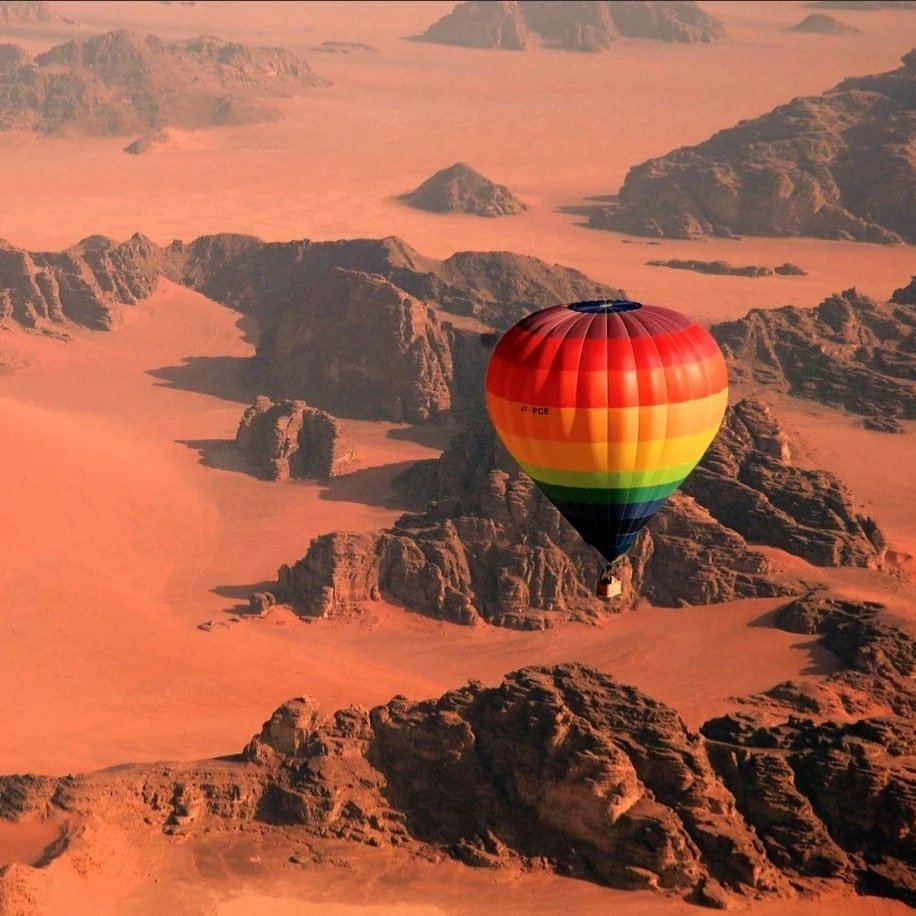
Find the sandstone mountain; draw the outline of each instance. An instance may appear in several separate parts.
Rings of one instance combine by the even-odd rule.
[[[116,31],[62,44],[33,58],[16,45],[0,45],[0,130],[27,130],[39,133],[72,132],[107,135],[150,132],[169,126],[192,128],[263,121],[277,115],[271,99],[292,96],[325,83],[312,72],[308,65],[284,49],[251,47],[206,36],[183,42],[172,42],[127,31]]]
[[[915,274],[907,285],[894,290],[890,298],[890,302],[903,305],[916,305],[916,276]]]
[[[830,15],[822,14],[810,14],[794,26],[790,27],[787,31],[813,34],[836,35],[859,33],[861,30],[843,23]]]
[[[16,248],[0,239],[0,325],[16,324],[31,328],[65,327],[69,322],[97,329],[110,329],[116,322],[116,305],[134,303],[149,296],[156,287],[161,270],[161,253],[157,246],[138,233],[119,245],[102,236],[90,236],[68,250],[57,252],[31,252]]]
[[[0,0],[0,23],[7,26],[26,25],[30,26],[59,25],[79,25],[76,21],[60,14],[48,3],[43,0]]]
[[[223,234],[201,237],[188,244],[174,242],[167,250],[170,276],[212,298],[269,321],[272,314],[297,307],[301,286],[327,278],[336,268],[378,275],[414,298],[435,305],[436,309],[462,316],[472,316],[495,328],[506,328],[532,310],[554,304],[622,294],[620,289],[597,283],[575,269],[549,264],[537,258],[505,252],[458,252],[442,261],[424,256],[397,237],[319,242],[304,240],[268,244],[254,237]]]
[[[817,634],[836,658],[838,670],[735,702],[744,708],[709,721],[693,733],[673,709],[599,671],[577,664],[525,668],[507,675],[497,687],[476,682],[421,703],[399,696],[369,712],[356,706],[326,714],[306,695],[280,705],[240,755],[192,764],[133,765],[62,778],[27,775],[0,777],[0,818],[12,820],[49,811],[67,819],[68,831],[45,854],[46,870],[14,865],[0,872],[0,909],[27,914],[39,912],[44,878],[61,855],[75,866],[101,852],[94,834],[82,826],[99,818],[129,830],[139,843],[182,844],[202,834],[231,844],[255,835],[260,854],[279,861],[336,857],[367,846],[387,849],[386,863],[450,856],[474,867],[544,870],[625,889],[650,889],[721,909],[759,898],[830,897],[853,891],[916,903],[916,725],[916,646],[910,637],[878,620],[882,609],[811,594],[781,607],[774,623],[795,632]]]
[[[291,477],[315,478],[325,480],[347,473],[356,463],[356,453],[340,422],[330,414],[312,407],[301,401],[285,401],[274,404],[269,398],[259,397],[243,414],[236,436],[236,443],[249,462],[269,479],[282,480]]]
[[[866,11],[885,9],[906,9],[911,10],[916,9],[916,0],[813,0],[805,5],[812,8]]]
[[[862,415],[916,419],[916,349],[916,313],[911,305],[893,302],[879,303],[850,289],[829,297],[811,310],[788,306],[772,310],[752,310],[743,319],[715,324],[710,330],[724,351],[733,380],[750,381]],[[894,294],[906,298],[903,289]]]
[[[380,409],[385,420],[419,422],[441,419],[451,410],[452,355],[448,337],[431,307],[413,298],[379,276],[335,268],[325,279],[301,288],[298,306],[280,311],[259,339],[256,360],[258,375],[270,391],[316,403],[347,416],[378,417]]]
[[[531,311],[557,303],[623,296],[623,290],[595,282],[579,271],[510,252],[460,251],[441,261],[424,256],[396,237],[318,242],[303,240],[268,244],[252,236],[225,234],[200,237],[187,244],[177,240],[164,249],[139,233],[123,244],[95,235],[60,253],[26,252],[0,240],[0,252],[8,252],[0,270],[0,295],[11,296],[31,261],[57,263],[66,284],[76,285],[86,272],[85,249],[112,251],[115,258],[110,279],[98,282],[103,294],[114,297],[121,286],[131,286],[137,273],[142,271],[154,282],[158,275],[179,282],[242,312],[254,315],[266,326],[281,313],[298,307],[301,288],[329,279],[339,269],[379,276],[409,295],[433,306],[437,311],[475,318],[496,329],[506,328]],[[41,287],[32,285],[23,294],[23,306],[12,319],[30,324],[41,317],[56,322],[81,320],[48,308],[48,300]]]
[[[163,253],[166,275],[242,311],[258,316],[263,329],[253,364],[257,385],[273,397],[297,398],[337,415],[415,422],[437,421],[461,406],[466,398],[477,402],[486,352],[477,334],[450,326],[447,313],[473,317],[490,326],[504,328],[532,310],[553,304],[616,295],[621,291],[594,282],[578,271],[507,252],[459,252],[442,261],[426,258],[399,239],[266,243],[249,236],[204,236],[186,245],[175,242]]]
[[[305,557],[279,570],[275,596],[306,616],[332,617],[384,596],[422,614],[466,624],[483,621],[513,628],[543,628],[564,620],[598,621],[644,597],[658,605],[700,604],[785,593],[787,586],[774,579],[769,564],[751,544],[775,545],[818,566],[880,566],[885,540],[873,520],[861,514],[846,488],[828,472],[794,465],[786,438],[767,407],[746,399],[728,411],[722,432],[700,466],[642,534],[618,568],[627,598],[610,606],[594,597],[593,588],[603,563],[508,457],[484,415],[473,415],[440,458],[406,472],[401,488],[426,510],[401,517],[393,528],[374,534],[333,533],[314,539]]]
[[[696,470],[687,478],[681,489],[710,511],[715,518],[753,543],[779,547],[816,565],[840,567],[857,566],[876,568],[884,558],[885,542],[874,520],[861,514],[847,488],[829,472],[794,465],[790,443],[770,409],[759,401],[744,399],[729,408],[723,427]]]
[[[714,275],[741,276],[752,278],[776,275],[787,276],[803,276],[807,272],[797,265],[787,262],[774,268],[760,265],[734,266],[723,260],[707,261],[692,259],[656,259],[645,262],[648,266],[663,267],[674,269],[687,270],[704,274]]]
[[[758,118],[742,122],[693,147],[683,148],[631,168],[615,202],[591,211],[589,226],[647,236],[686,238],[741,235],[806,236],[885,243],[916,242],[916,159],[912,140],[916,132],[916,48],[903,57],[903,67],[880,75],[849,78],[820,96],[798,98]]]
[[[450,326],[447,313],[476,318],[483,324],[501,329],[533,310],[556,303],[622,296],[621,290],[596,283],[578,271],[508,252],[459,252],[442,261],[424,257],[397,238],[311,242],[266,243],[249,236],[227,235],[205,236],[186,244],[176,241],[164,249],[138,234],[121,244],[94,236],[64,253],[28,253],[0,243],[0,322],[64,331],[70,322],[101,329],[112,326],[119,304],[132,303],[153,291],[159,276],[179,282],[240,311],[257,316],[262,330],[252,369],[252,383],[273,398],[301,400],[335,414],[415,422],[441,419],[468,398],[477,401],[487,351],[478,334]]]
[[[419,40],[466,47],[523,50],[538,43],[567,50],[593,52],[604,51],[620,38],[645,38],[662,41],[687,42],[706,42],[721,36],[724,30],[719,20],[700,9],[695,3],[682,0],[627,2],[620,0],[577,0],[561,2],[550,0],[471,0],[458,4],[452,12],[429,27]]]
[[[437,172],[411,192],[403,195],[399,198],[413,208],[439,213],[458,213],[489,217],[512,215],[525,211],[527,206],[512,194],[507,187],[494,183],[463,162],[458,162]]]

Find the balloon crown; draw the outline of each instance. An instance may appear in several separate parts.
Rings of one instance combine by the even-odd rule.
[[[599,300],[591,300],[574,303],[569,305],[568,308],[574,311],[585,313],[603,313],[610,312],[617,313],[635,311],[643,308],[642,303],[626,299],[603,299]]]

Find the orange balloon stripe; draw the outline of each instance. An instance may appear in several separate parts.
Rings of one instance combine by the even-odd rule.
[[[532,412],[529,405],[487,393],[487,406],[494,425],[501,436],[506,434],[550,441],[583,442],[601,441],[614,442],[684,436],[704,430],[719,423],[728,399],[727,389],[703,398],[677,403],[616,408],[597,407],[593,408],[565,407],[547,408],[541,413]]]

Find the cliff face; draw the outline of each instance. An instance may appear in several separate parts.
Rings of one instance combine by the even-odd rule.
[[[603,564],[505,453],[485,415],[472,415],[439,460],[418,465],[401,476],[400,489],[422,512],[403,516],[392,529],[373,534],[329,534],[315,540],[304,558],[279,570],[277,591],[307,616],[333,616],[385,595],[418,612],[460,623],[488,622],[511,627],[540,628],[567,619],[597,621],[628,603],[608,605],[594,598],[592,589]],[[771,567],[752,544],[776,546],[817,565],[879,567],[884,557],[884,538],[873,519],[861,514],[850,492],[829,472],[795,464],[786,438],[772,412],[761,402],[747,399],[728,409],[723,427],[703,461],[644,532],[618,568],[630,603],[639,595],[663,607],[785,594],[786,586],[773,580]]]
[[[270,391],[320,403],[333,412],[349,416],[379,417],[397,422],[424,422],[442,417],[451,409],[452,360],[447,337],[432,309],[381,278],[351,271],[337,270],[301,290],[299,303],[280,310],[257,344],[256,369]]]
[[[735,235],[806,236],[885,243],[916,242],[912,213],[916,210],[916,162],[909,139],[916,130],[916,109],[913,102],[916,79],[916,49],[904,56],[902,68],[880,75],[847,79],[823,95],[796,99],[763,116],[722,131],[697,146],[680,149],[630,169],[615,205],[594,210],[589,221],[590,226],[641,235],[686,238]]]
[[[251,464],[255,466],[269,479],[282,480],[291,477],[315,478],[325,480],[347,473],[356,463],[356,453],[341,424],[336,418],[301,401],[285,401],[275,404],[265,397],[259,397],[243,414],[236,436],[236,443]]]
[[[791,683],[746,700],[747,711],[720,716],[692,733],[673,709],[593,669],[577,664],[523,668],[492,687],[476,682],[420,703],[398,696],[370,711],[353,707],[326,714],[307,696],[280,705],[238,757],[190,764],[125,766],[74,777],[0,776],[0,817],[13,820],[51,808],[77,831],[85,820],[102,818],[127,830],[223,840],[255,834],[260,847],[285,860],[291,850],[320,858],[343,853],[341,842],[382,848],[407,862],[449,855],[471,866],[545,870],[625,889],[654,889],[719,909],[760,898],[868,893],[916,903],[916,774],[916,649],[912,639],[879,620],[881,609],[810,594],[779,609],[774,622],[795,632],[818,633],[837,657],[837,673],[807,678],[793,696]],[[38,913],[40,886],[20,881],[21,872],[0,873],[0,903],[13,912]],[[57,843],[52,856],[95,855],[94,834],[86,833],[77,844]],[[811,706],[813,697],[833,697],[836,706]]]
[[[177,241],[168,248],[170,276],[210,297],[268,321],[275,310],[294,306],[303,286],[322,279],[338,268],[378,275],[416,299],[428,302],[445,312],[474,317],[496,328],[506,328],[529,312],[548,305],[623,294],[620,289],[599,284],[574,269],[549,264],[537,258],[505,252],[459,252],[442,261],[423,256],[397,237],[319,242],[304,240],[281,243],[264,243],[254,237],[224,234],[200,237],[187,245]]]
[[[526,205],[512,194],[505,186],[494,183],[464,163],[459,162],[434,174],[412,192],[402,195],[400,199],[413,208],[439,213],[459,213],[493,218],[517,214],[526,210]]]
[[[768,311],[752,309],[742,320],[718,323],[710,329],[726,356],[732,378],[755,382],[859,414],[916,419],[914,340],[916,336],[916,313],[908,304],[878,303],[852,289],[829,297],[812,310],[789,306]]]
[[[810,594],[779,609],[774,624],[791,632],[822,634],[823,644],[839,658],[840,670],[827,678],[781,684],[747,702],[748,712],[714,719],[702,726],[712,761],[765,846],[768,855],[788,876],[840,878],[864,890],[916,904],[916,842],[911,825],[916,822],[916,694],[912,685],[916,665],[916,645],[909,636],[879,620],[882,608]]]
[[[776,546],[819,566],[879,566],[886,545],[874,519],[860,514],[847,488],[828,471],[800,467],[793,464],[790,445],[772,412],[761,402],[746,398],[728,409],[722,429],[698,467],[682,485],[682,490],[708,509],[721,523],[736,531],[752,543]]]
[[[0,23],[15,26],[20,25],[31,26],[78,25],[76,21],[63,16],[56,12],[51,5],[43,0],[1,0],[0,5]]]
[[[461,623],[487,622],[517,628],[542,628],[566,619],[597,621],[627,605],[602,603],[592,591],[604,564],[515,465],[498,442],[486,417],[472,418],[438,461],[415,467],[402,477],[402,488],[419,506],[429,500],[427,511],[403,516],[392,529],[373,534],[329,534],[314,540],[306,556],[279,571],[277,591],[306,616],[332,616],[384,595],[420,613]],[[785,587],[771,581],[769,564],[735,531],[723,525],[687,495],[676,495],[651,523],[618,569],[630,602],[640,595],[664,607],[782,594]]]
[[[457,5],[451,13],[434,23],[419,39],[424,41],[478,48],[499,48],[509,50],[524,50],[538,43],[571,51],[597,52],[607,50],[617,39],[634,37],[670,42],[709,42],[725,33],[720,21],[686,0],[659,2],[652,0],[601,0],[597,2],[574,0],[501,0],[471,0]]]
[[[116,31],[59,45],[31,59],[22,49],[7,45],[0,57],[0,130],[18,129],[46,133],[70,130],[82,133],[110,135],[150,131],[168,125],[187,128],[258,122],[275,116],[268,98],[294,95],[325,82],[314,75],[308,65],[284,49],[250,47],[213,38],[198,38],[178,43],[125,31]]]
[[[137,234],[119,245],[102,236],[93,236],[62,252],[29,252],[0,241],[0,323],[17,324],[31,328],[48,328],[69,322],[101,330],[110,329],[116,322],[113,306],[117,304],[133,304],[149,295],[155,288],[160,274],[161,250],[144,237]]]

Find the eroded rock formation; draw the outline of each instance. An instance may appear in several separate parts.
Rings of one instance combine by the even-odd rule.
[[[494,183],[463,162],[458,162],[435,173],[412,192],[403,195],[399,198],[413,208],[439,213],[460,213],[492,218],[517,214],[526,210],[527,206],[510,192],[507,187]]]
[[[267,389],[280,395],[299,397],[345,416],[374,417],[400,422],[423,422],[439,419],[451,410],[452,358],[447,335],[433,310],[381,277],[336,268],[323,279],[301,289],[297,303],[278,312],[258,342],[256,365]]]
[[[429,27],[419,40],[477,48],[499,48],[509,50],[523,50],[538,43],[567,50],[594,52],[606,50],[619,38],[643,38],[672,42],[707,42],[721,36],[724,32],[721,22],[688,0],[672,0],[668,2],[617,0],[582,1],[523,0],[470,0],[458,4],[452,12]]]
[[[575,269],[549,264],[537,258],[505,252],[458,252],[443,261],[425,257],[397,237],[319,242],[304,240],[269,244],[250,236],[222,234],[201,237],[188,244],[176,242],[167,249],[171,277],[215,299],[268,321],[275,310],[296,308],[301,287],[325,278],[336,268],[378,275],[411,296],[446,312],[474,317],[495,328],[506,328],[532,310],[559,303],[622,295],[622,290],[595,282]]]
[[[251,464],[269,479],[282,480],[291,477],[315,478],[325,480],[344,474],[353,469],[357,459],[356,453],[339,420],[324,411],[316,409],[301,401],[291,400],[274,403],[267,397],[258,397],[253,405],[244,412],[236,436],[236,443]]]
[[[850,78],[820,96],[795,99],[769,113],[720,132],[704,142],[637,165],[628,174],[615,203],[592,210],[589,226],[647,236],[689,238],[738,235],[805,236],[885,243],[916,242],[916,165],[909,140],[916,131],[916,108],[913,101],[916,78],[916,48],[904,56],[902,67],[884,74]]]
[[[647,260],[647,265],[651,266],[685,270],[706,274],[717,275],[742,276],[752,278],[776,275],[789,276],[805,276],[807,272],[797,265],[787,262],[774,268],[760,265],[734,266],[723,260],[707,261],[690,259]]]
[[[151,294],[160,276],[160,249],[144,237],[136,233],[128,241],[118,244],[103,236],[93,236],[62,252],[29,252],[0,241],[0,324],[18,324],[30,328],[55,326],[69,322],[100,330],[109,329],[116,323],[114,305],[133,304]]]
[[[867,892],[894,897],[912,905],[916,902],[916,837],[911,827],[916,821],[916,699],[912,678],[916,670],[916,645],[910,637],[880,620],[880,605],[859,604],[812,593],[779,609],[774,624],[795,633],[822,634],[824,645],[837,656],[841,670],[823,679],[783,683],[747,701],[747,712],[722,716],[703,725],[711,760],[735,798],[738,807],[764,843],[768,856],[789,879],[839,878]]]
[[[517,628],[542,628],[567,619],[598,621],[642,596],[663,607],[783,594],[786,588],[772,580],[769,564],[735,531],[724,526],[688,496],[677,494],[648,527],[619,568],[629,600],[610,606],[595,598],[593,589],[603,563],[504,452],[484,415],[476,415],[437,461],[418,466],[403,477],[402,488],[418,506],[430,501],[425,511],[403,516],[391,530],[367,534],[330,533],[313,541],[305,557],[279,571],[277,592],[306,616],[335,616],[383,595],[421,613],[465,624],[480,621]]]
[[[778,547],[819,566],[854,566],[877,567],[883,559],[885,542],[874,520],[860,513],[848,489],[828,471],[794,465],[790,444],[771,410],[760,401],[745,399],[728,408],[723,427],[701,462],[680,488],[708,509],[719,522],[738,532],[750,542]]]
[[[155,131],[167,125],[186,128],[249,123],[272,119],[276,114],[268,99],[293,95],[324,83],[305,63],[284,49],[251,47],[206,36],[183,42],[171,42],[122,30],[62,44],[34,57],[12,44],[0,47],[0,130],[20,129],[44,134],[67,130],[91,134],[114,135]]]
[[[843,23],[832,16],[824,14],[810,14],[794,26],[790,27],[787,31],[814,34],[833,35],[852,34],[859,33],[861,30]]]
[[[0,23],[13,26],[20,25],[34,26],[57,25],[79,25],[76,21],[60,14],[48,3],[43,0],[1,0],[0,5]]]
[[[863,415],[886,415],[909,419],[916,418],[916,389],[913,382],[916,371],[916,314],[909,305],[892,303],[881,304],[851,289],[826,299],[815,308],[802,309],[791,306],[770,310],[752,310],[743,319],[715,324],[710,330],[724,351],[732,378],[741,381],[747,380]]]
[[[542,869],[625,889],[653,889],[721,909],[749,899],[865,893],[915,902],[916,722],[916,647],[907,636],[876,620],[880,609],[810,594],[781,608],[774,621],[797,632],[820,633],[839,661],[837,673],[806,680],[807,697],[853,682],[870,703],[831,709],[791,703],[784,685],[691,732],[673,709],[596,670],[577,664],[525,668],[507,675],[497,687],[476,682],[421,703],[399,696],[369,711],[354,706],[327,714],[307,695],[280,705],[238,757],[184,765],[138,765],[60,778],[29,776],[0,776],[0,817],[13,820],[51,809],[77,832],[83,820],[101,817],[126,829],[156,830],[171,839],[257,835],[260,850],[286,858],[292,848],[318,856],[328,842],[340,853],[340,840],[432,861],[445,854],[472,866]],[[29,911],[21,869],[0,874],[0,902]],[[53,855],[78,855],[63,842]]]

